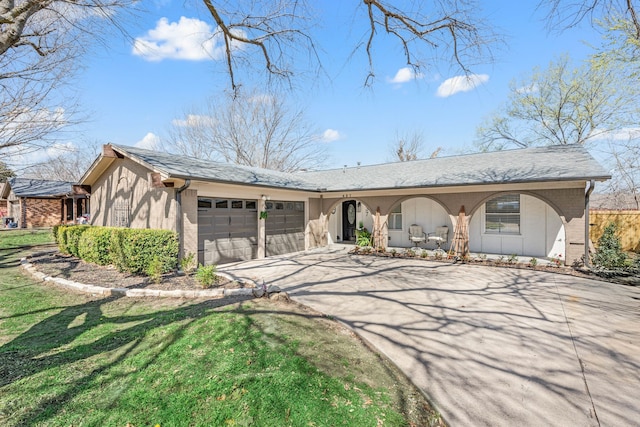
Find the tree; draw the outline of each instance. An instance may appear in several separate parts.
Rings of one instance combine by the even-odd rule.
[[[105,28],[111,27],[122,28],[114,13],[133,4],[133,0],[20,0],[0,0],[0,156],[29,154],[55,143],[57,134],[64,128],[75,123],[75,100],[67,90],[75,70],[80,69],[78,59]]]
[[[580,144],[599,138],[637,122],[638,112],[636,102],[638,90],[638,84],[623,85],[615,78],[616,70],[601,63],[588,62],[577,68],[571,68],[569,57],[565,56],[550,64],[547,70],[535,69],[529,77],[522,81],[511,83],[509,98],[504,108],[484,122],[477,130],[478,139],[477,144],[481,151],[487,151],[512,147],[525,147],[539,145]]]
[[[65,146],[58,145],[56,150],[43,161],[38,162],[28,166],[21,171],[21,176],[37,179],[61,181],[78,182],[84,173],[91,165],[93,161],[97,156],[96,145],[85,145],[85,149],[79,149],[71,145]]]
[[[547,22],[549,27],[561,30],[572,28],[576,26],[586,19],[590,20],[592,24],[600,25],[601,20],[614,20],[619,22],[624,21],[631,37],[640,43],[640,17],[639,10],[640,6],[633,0],[591,0],[573,1],[569,2],[562,0],[541,0],[538,7],[548,8]]]
[[[374,65],[374,43],[380,32],[390,36],[400,47],[407,64],[416,70],[428,63],[423,53],[426,49],[439,57],[445,55],[462,70],[468,72],[468,66],[490,58],[490,47],[498,38],[479,16],[480,7],[475,0],[442,0],[435,2],[419,0],[409,2],[376,0],[362,0],[354,3],[364,15],[362,20],[354,19],[353,23],[363,23],[364,38],[358,42],[355,50],[363,48],[368,59],[369,69],[365,84],[371,84],[375,76]],[[237,74],[239,69],[259,62],[269,76],[288,80],[297,73],[293,53],[306,52],[310,61],[321,67],[321,63],[315,41],[311,34],[310,28],[317,20],[306,0],[203,0],[205,6],[217,26],[218,36],[223,38],[227,71],[230,77],[232,90],[237,88]]]
[[[401,133],[397,131],[394,139],[390,145],[391,161],[409,161],[424,158],[424,136],[421,132],[415,131],[411,133]],[[432,152],[429,157],[432,158],[436,158],[442,149],[441,147],[437,147],[437,149]]]
[[[610,207],[615,208],[627,208],[632,207],[636,209],[640,209],[640,142],[637,136],[636,139],[630,138],[621,142],[609,141],[614,173],[611,180],[608,184],[607,195]]]
[[[5,182],[10,178],[14,177],[15,173],[7,167],[7,166],[4,162],[0,161],[0,183],[4,183]]]
[[[283,99],[275,95],[266,95],[253,91],[247,93],[237,90],[233,92],[227,92],[219,103],[219,98],[211,98],[204,108],[193,110],[185,115],[184,119],[175,121],[169,132],[169,145],[164,144],[165,149],[194,157],[289,172],[307,168],[314,168],[322,165],[326,158],[326,149],[321,140],[319,133],[312,128],[306,120],[302,109],[290,109]]]
[[[606,269],[614,269],[624,267],[627,257],[622,248],[619,237],[616,234],[617,225],[612,221],[605,228],[601,237],[598,239],[596,251],[593,258],[593,262],[595,266]]]

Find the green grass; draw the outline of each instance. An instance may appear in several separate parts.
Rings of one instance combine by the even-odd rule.
[[[317,331],[327,322],[301,312],[276,313],[266,300],[231,302],[227,300],[183,302],[175,300],[131,299],[116,297],[96,299],[32,281],[18,272],[16,259],[24,253],[13,249],[0,250],[0,425],[5,426],[196,426],[392,426],[409,425],[397,402],[407,400],[393,387],[397,378],[374,372],[371,379],[350,366],[360,363],[342,354],[332,355],[330,341],[350,339],[335,333],[330,338],[307,337],[305,331]],[[2,234],[4,249],[42,239],[41,235],[15,236],[15,242],[6,243]]]
[[[43,244],[54,243],[53,235],[50,229],[8,229],[0,231],[0,249],[9,249]]]

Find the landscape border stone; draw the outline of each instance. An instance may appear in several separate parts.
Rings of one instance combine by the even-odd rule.
[[[37,270],[35,266],[29,262],[27,258],[22,258],[20,261],[22,269],[28,273],[35,279],[44,282],[52,282],[63,287],[80,292],[95,295],[135,297],[133,298],[146,297],[179,298],[214,298],[237,297],[239,296],[260,298],[265,295],[264,289],[260,287],[251,279],[239,279],[225,273],[216,273],[229,280],[239,281],[254,287],[250,288],[228,289],[179,290],[138,289],[118,288],[109,288],[77,282],[62,278],[49,276]],[[279,287],[271,287],[266,291],[267,295],[271,293],[281,293]]]

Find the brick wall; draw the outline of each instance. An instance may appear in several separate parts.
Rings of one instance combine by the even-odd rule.
[[[60,224],[61,220],[62,210],[61,199],[34,199],[30,198],[23,201],[23,222],[18,225],[22,228],[49,227]]]

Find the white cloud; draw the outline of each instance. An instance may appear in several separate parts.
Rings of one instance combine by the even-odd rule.
[[[185,119],[175,119],[171,122],[174,126],[183,127],[189,127],[210,126],[216,123],[213,117],[205,115],[188,114]]]
[[[387,78],[388,82],[392,83],[399,84],[405,83],[414,80],[421,79],[425,76],[420,73],[416,73],[413,68],[408,67],[404,67],[399,69],[393,78]]]
[[[624,142],[636,139],[640,139],[640,127],[630,127],[616,130],[596,129],[592,132],[593,137],[591,138],[594,140],[599,140],[620,141]]]
[[[134,144],[135,147],[146,149],[154,150],[158,147],[160,140],[158,136],[150,132],[149,132],[139,141]]]
[[[448,97],[460,92],[465,92],[473,90],[480,85],[485,83],[489,80],[489,76],[485,74],[473,74],[469,75],[457,76],[447,79],[438,87],[436,95],[439,97]]]
[[[220,35],[215,33],[212,27],[207,23],[198,19],[181,17],[178,22],[169,22],[167,18],[163,17],[157,23],[155,28],[148,31],[146,35],[135,39],[132,51],[134,55],[140,56],[149,61],[160,61],[164,59],[190,60],[195,61],[214,59],[221,59],[224,55],[224,44]]]
[[[338,131],[333,129],[327,129],[322,133],[321,140],[324,142],[332,142],[340,139],[344,136]]]

